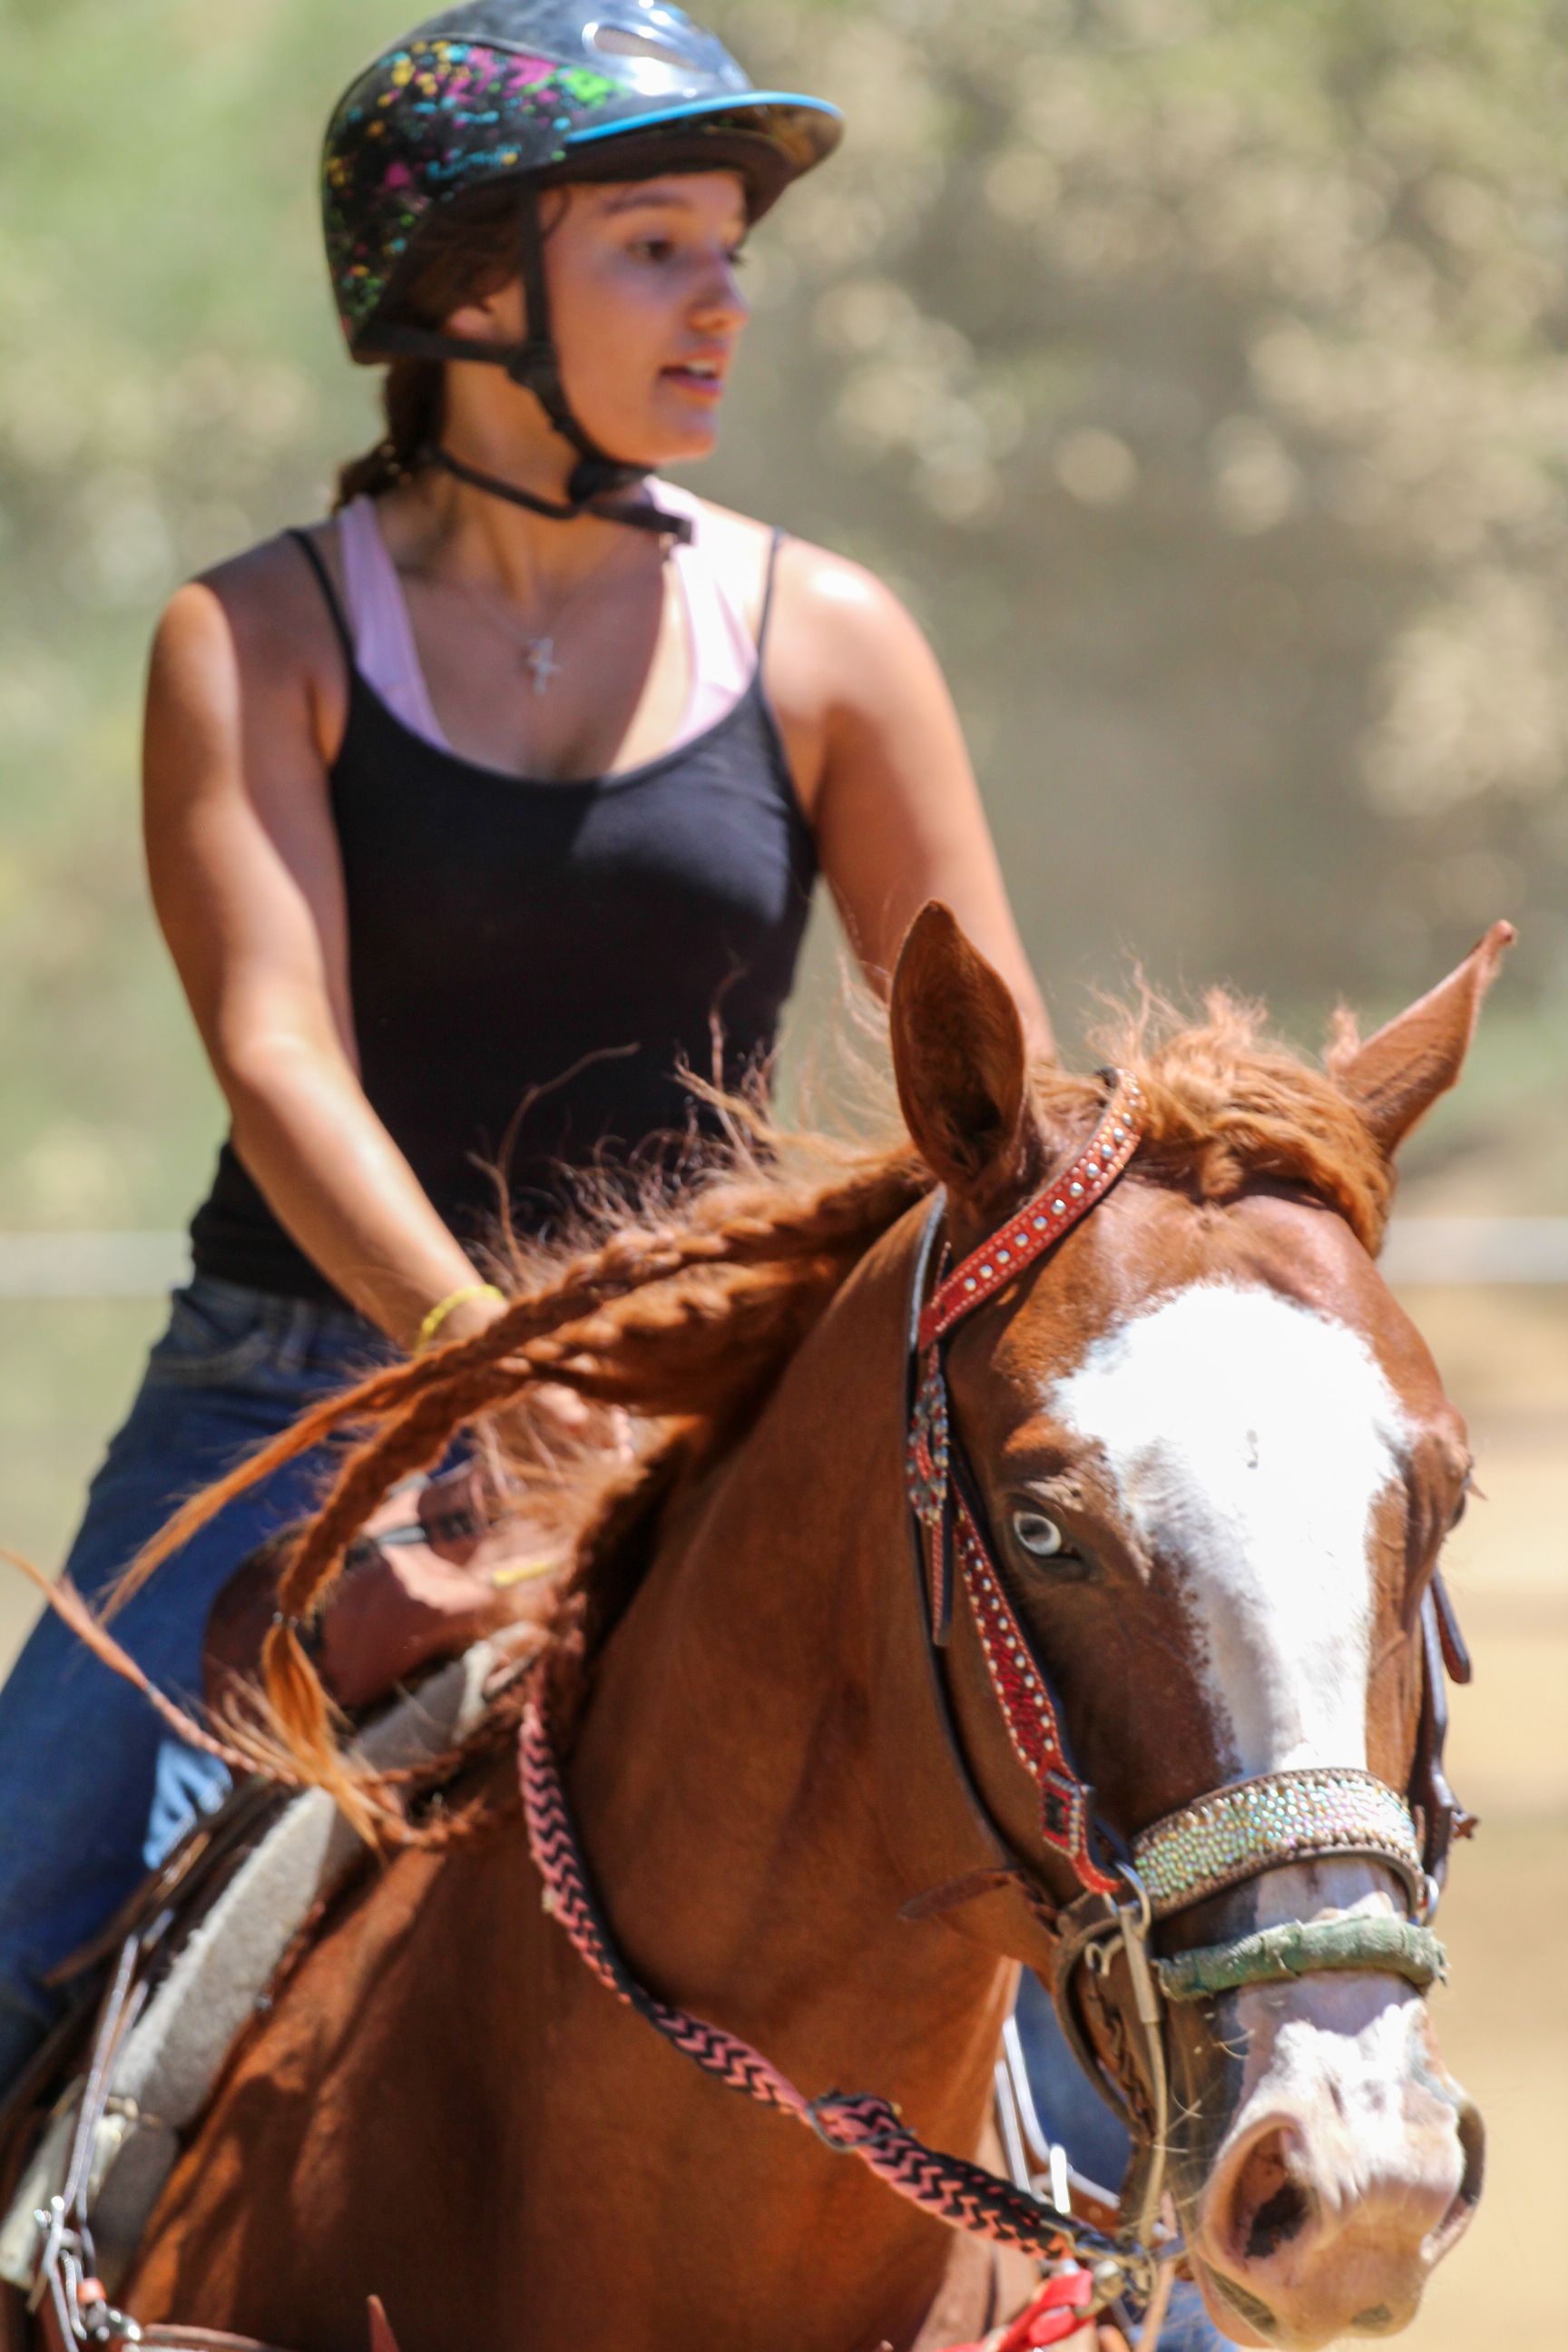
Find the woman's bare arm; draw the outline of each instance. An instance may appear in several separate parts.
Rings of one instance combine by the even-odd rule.
[[[178,592],[165,612],[153,643],[144,743],[145,841],[156,911],[232,1117],[236,1149],[277,1215],[316,1265],[359,1308],[401,1342],[411,1342],[430,1306],[473,1278],[472,1267],[364,1095],[357,1073],[348,993],[342,871],[328,802],[320,701],[332,691],[334,649],[296,551],[274,543]],[[478,1301],[448,1319],[451,1337],[486,1312]],[[314,671],[300,648],[321,648]]]
[[[783,558],[793,625],[781,646],[775,699],[814,715],[814,725],[784,728],[798,773],[810,777],[806,793],[821,864],[858,954],[874,985],[883,989],[906,927],[927,898],[943,898],[1011,988],[1035,1049],[1047,1056],[1054,1051],[1047,1010],[1023,950],[952,702],[932,652],[905,608],[873,575],[842,559],[793,541]]]

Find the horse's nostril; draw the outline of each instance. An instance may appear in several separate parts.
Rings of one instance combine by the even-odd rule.
[[[1484,2179],[1486,2140],[1485,2126],[1479,2108],[1467,2098],[1462,2102],[1458,2128],[1465,2166],[1458,2196],[1469,2206],[1479,2202]]]
[[[1430,2243],[1433,2260],[1440,2259],[1468,2226],[1480,2196],[1485,2168],[1485,2126],[1478,2108],[1468,2099],[1461,2096],[1458,2120],[1458,2134],[1465,2165],[1459,2187]]]
[[[1229,2198],[1226,2239],[1235,2257],[1245,2263],[1263,2263],[1297,2237],[1312,2218],[1312,2200],[1298,2177],[1300,2146],[1299,2136],[1291,2127],[1281,2126],[1261,2136],[1247,2152],[1234,2182]]]
[[[1264,2261],[1296,2236],[1310,2216],[1310,2201],[1298,2184],[1287,2180],[1255,2211],[1245,2244],[1248,2261]]]

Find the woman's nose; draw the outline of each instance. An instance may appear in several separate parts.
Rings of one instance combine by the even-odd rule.
[[[734,331],[746,323],[751,314],[751,306],[742,288],[736,266],[727,258],[718,262],[701,288],[693,315],[695,323],[708,330]]]

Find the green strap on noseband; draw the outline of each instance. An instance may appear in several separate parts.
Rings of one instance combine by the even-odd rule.
[[[1288,1981],[1321,1972],[1363,1970],[1397,1975],[1422,1990],[1447,1976],[1444,1946],[1428,1927],[1385,1916],[1351,1916],[1326,1921],[1284,1923],[1227,1943],[1195,1949],[1155,1961],[1164,1996],[1175,2003],[1215,1997],[1252,1985]]]

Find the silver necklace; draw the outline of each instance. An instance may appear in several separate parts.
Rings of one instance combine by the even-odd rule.
[[[562,665],[554,659],[554,639],[548,634],[541,637],[523,641],[523,662],[531,677],[533,694],[539,696],[546,692],[552,679],[561,672]]]
[[[563,665],[556,657],[556,633],[565,614],[586,588],[603,580],[605,566],[577,583],[558,605],[550,632],[523,632],[513,625],[479,590],[462,583],[465,593],[481,605],[490,622],[520,649],[522,665],[530,677],[534,696],[543,696],[555,677],[563,674]]]
[[[545,694],[552,679],[561,674],[563,666],[555,656],[555,637],[552,631],[542,634],[525,633],[515,628],[487,602],[483,607],[491,624],[519,649],[523,667],[530,677],[534,696]],[[468,590],[468,593],[479,602],[479,592]],[[562,614],[559,611],[555,616],[557,627]]]

